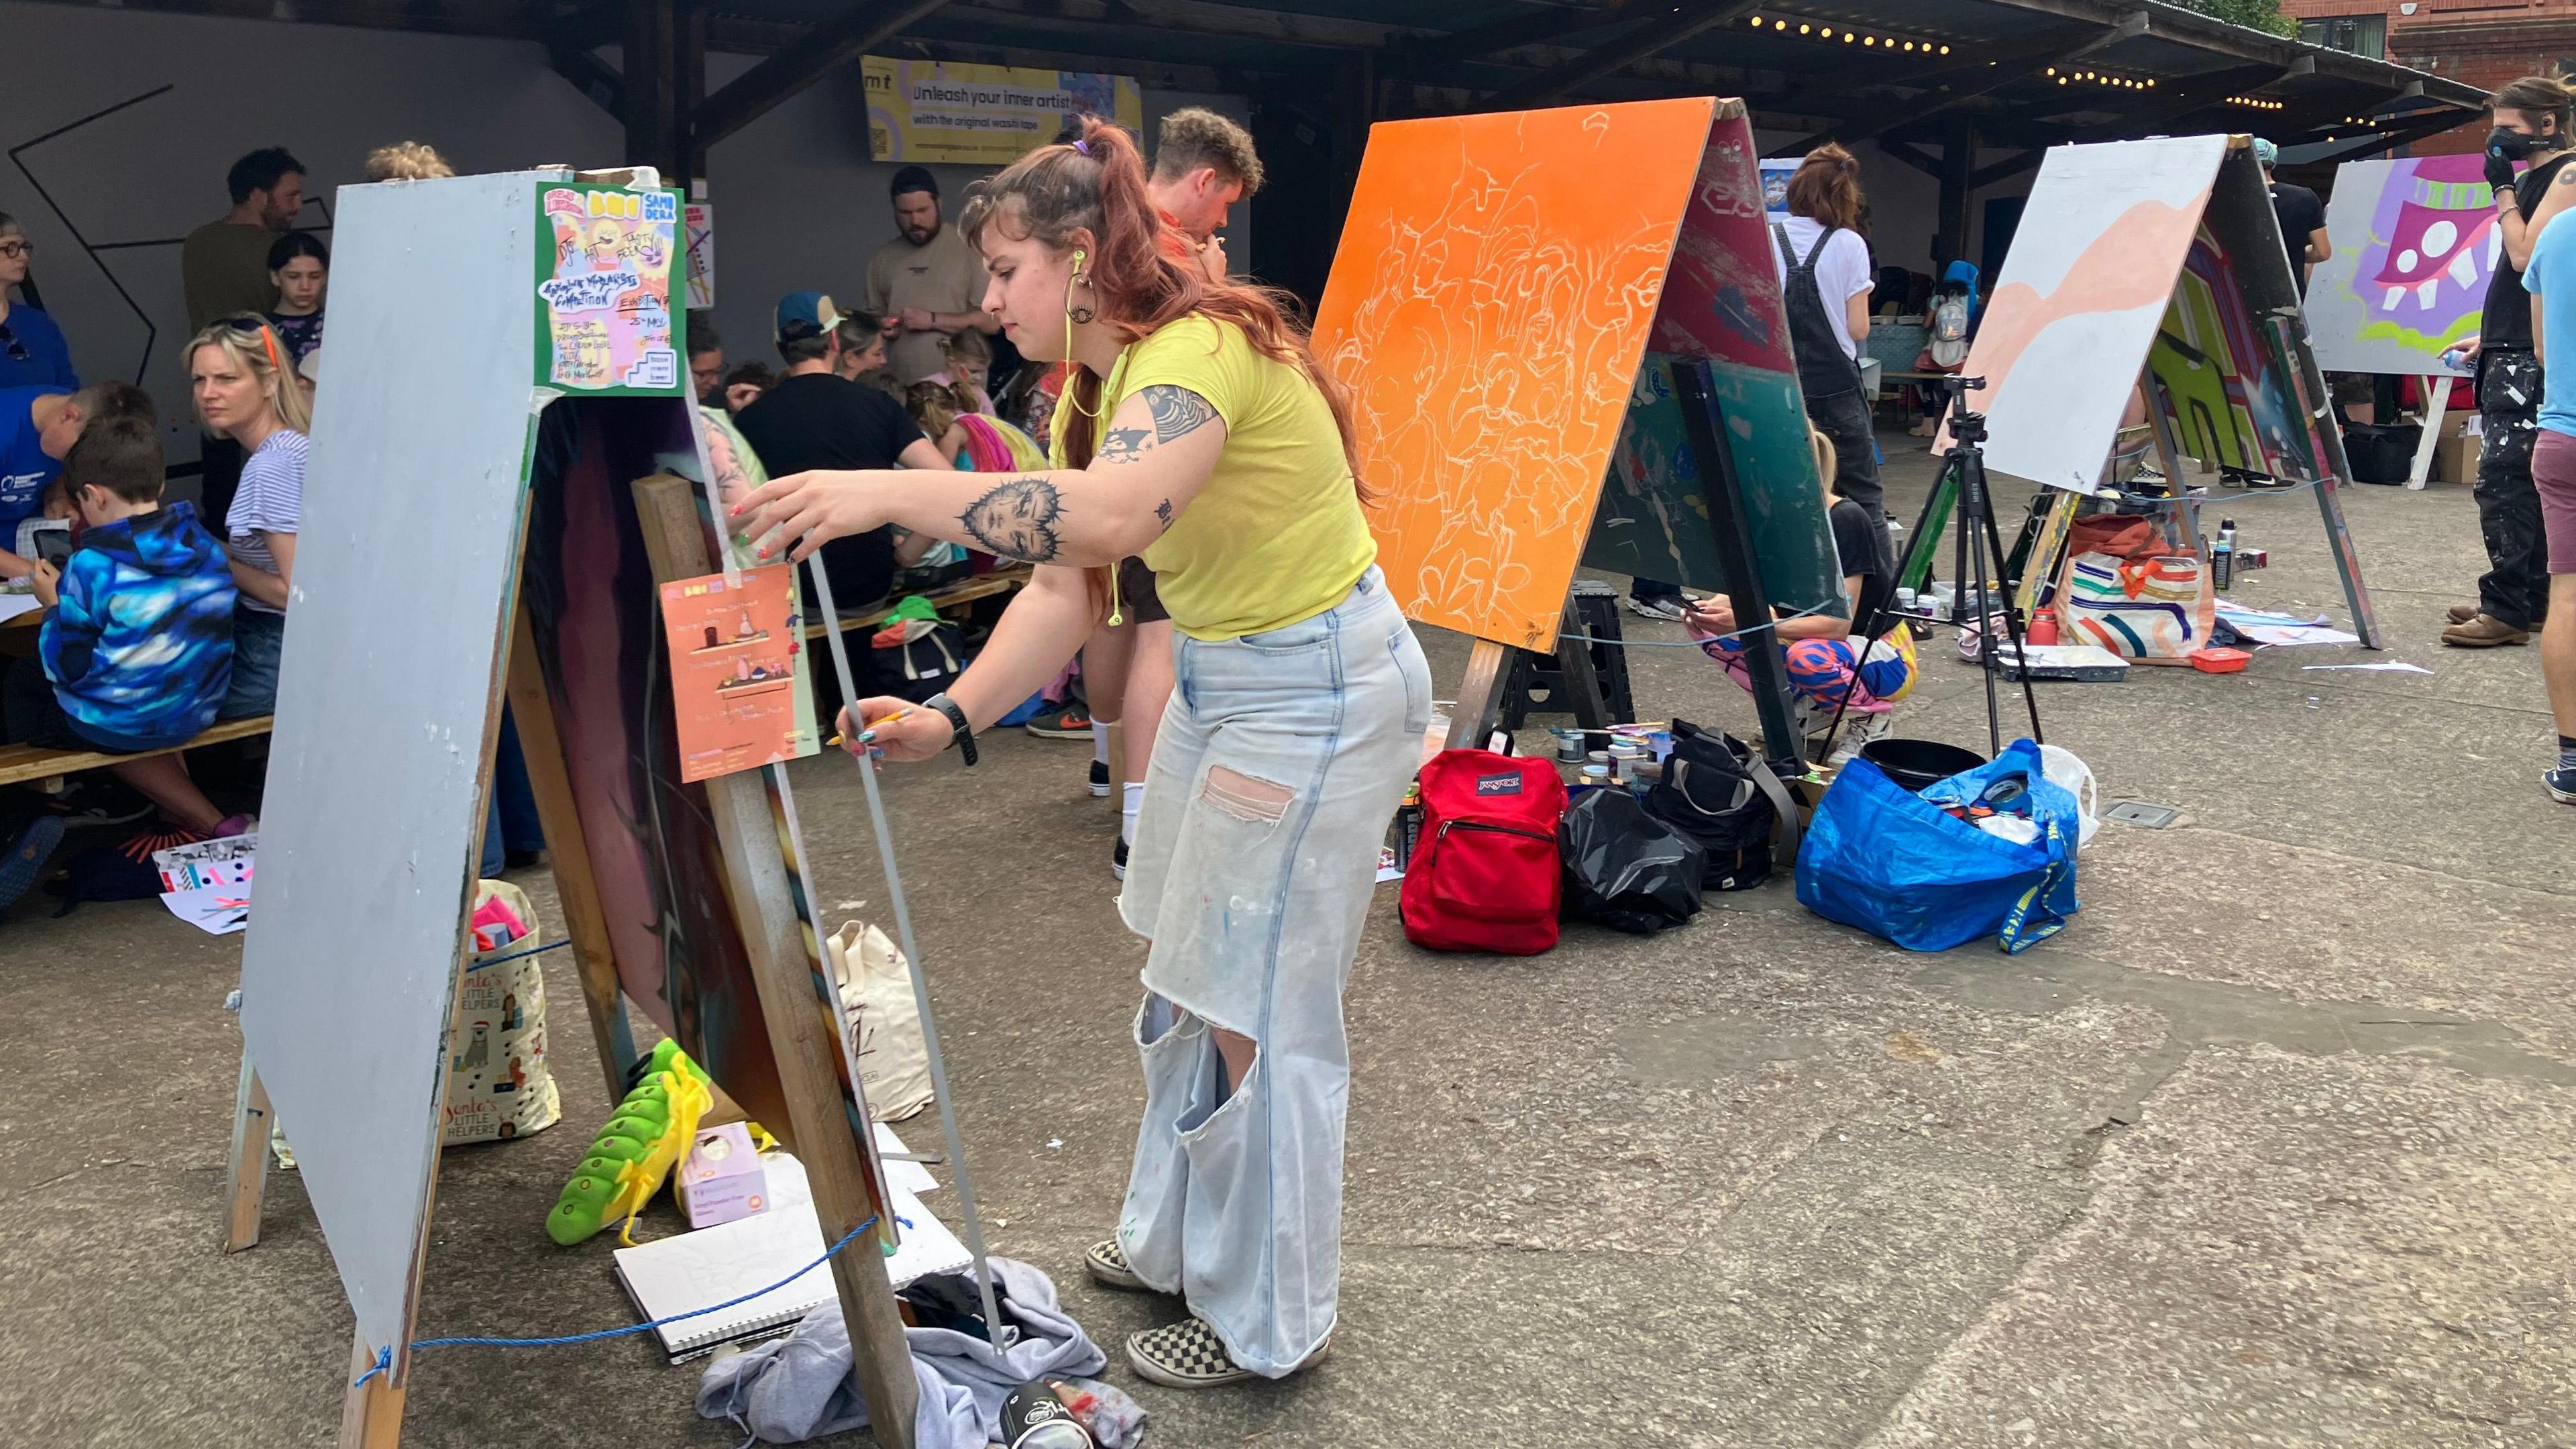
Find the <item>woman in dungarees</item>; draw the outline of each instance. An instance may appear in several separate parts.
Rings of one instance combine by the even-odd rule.
[[[1858,359],[1869,330],[1869,301],[1873,284],[1867,244],[1855,228],[1862,204],[1858,162],[1845,148],[1829,143],[1808,153],[1786,188],[1789,218],[1772,226],[1784,299],[1808,419],[1832,441],[1838,465],[1833,490],[1877,520],[1883,518],[1883,500],[1869,400],[1863,391]]]

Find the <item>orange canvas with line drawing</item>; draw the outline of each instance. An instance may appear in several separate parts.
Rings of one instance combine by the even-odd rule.
[[[1700,98],[1379,123],[1373,128],[1315,328],[1316,354],[1352,390],[1373,528],[1389,585],[1410,618],[1520,647],[1549,648],[1586,539],[1719,101]]]
[[[696,781],[816,753],[809,703],[800,687],[796,661],[803,647],[802,621],[796,608],[792,565],[742,570],[739,587],[729,587],[722,574],[671,581],[660,587],[670,667],[682,779]]]

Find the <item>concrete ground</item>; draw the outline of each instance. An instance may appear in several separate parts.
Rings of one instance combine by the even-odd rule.
[[[2266,650],[2241,677],[2142,669],[2126,684],[2045,688],[2047,734],[2092,762],[2109,797],[2180,806],[2174,829],[2109,826],[2082,861],[2080,918],[2029,954],[1910,955],[1801,911],[1785,883],[1719,900],[1688,928],[1646,940],[1580,928],[1533,960],[1429,955],[1403,942],[1384,889],[1348,993],[1354,1055],[1342,1324],[1332,1359],[1296,1381],[1191,1397],[1142,1385],[1115,1363],[1166,1446],[2028,1446],[2576,1446],[2576,998],[2568,987],[2575,817],[2536,783],[2552,735],[2531,649],[2465,654],[2435,646],[2441,613],[2482,567],[2467,490],[2361,488],[2348,501],[2394,657],[2435,674],[2303,673],[2358,650]],[[0,1064],[0,1442],[131,1446],[316,1445],[335,1433],[351,1319],[294,1176],[275,1178],[261,1247],[227,1259],[214,1246],[238,1035],[219,1003],[237,978],[239,938],[207,939],[147,902],[11,918]],[[1083,794],[1079,746],[1003,735],[971,774],[942,763],[888,779],[993,1246],[1046,1268],[1102,1343],[1173,1316],[1166,1303],[1095,1289],[1077,1266],[1119,1203],[1140,1091],[1127,1033],[1140,954],[1111,912],[1110,809]],[[602,1243],[560,1251],[538,1224],[606,1106],[568,960],[549,968],[562,1127],[445,1159],[421,1333],[552,1334],[629,1321]],[[696,1375],[629,1341],[536,1353],[453,1348],[420,1358],[406,1428],[414,1446],[732,1444],[735,1433],[692,1412]],[[836,757],[799,766],[796,779],[834,919],[882,906],[857,779]],[[2306,494],[2222,503],[2277,561],[2238,596],[2280,608],[2341,607]],[[1634,650],[1638,708],[1750,727],[1750,709],[1694,651]],[[1907,734],[1981,741],[1983,696],[1943,637],[1903,718]],[[1919,443],[1890,435],[1892,496],[1909,518],[1929,475]],[[1455,685],[1464,645],[1436,638],[1434,668]],[[1670,643],[1680,630],[1629,619],[1632,638]],[[517,877],[551,910],[544,870]]]

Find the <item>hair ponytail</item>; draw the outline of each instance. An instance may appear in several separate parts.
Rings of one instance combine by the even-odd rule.
[[[1836,228],[1856,231],[1863,204],[1859,162],[1850,152],[1836,143],[1828,142],[1808,152],[1787,184],[1786,200],[1790,213]]]
[[[989,227],[1063,252],[1079,230],[1093,238],[1083,267],[1101,320],[1130,343],[1186,316],[1199,315],[1238,328],[1255,351],[1295,367],[1324,397],[1341,438],[1345,460],[1364,502],[1370,496],[1360,477],[1355,428],[1348,391],[1316,361],[1292,296],[1272,289],[1211,278],[1163,249],[1164,225],[1147,191],[1147,169],[1133,139],[1114,123],[1086,115],[1074,141],[1040,148],[973,189],[960,221],[961,232],[975,243]],[[1064,431],[1066,460],[1075,468],[1089,465],[1104,380],[1079,363],[1067,361],[1068,382],[1053,426]]]

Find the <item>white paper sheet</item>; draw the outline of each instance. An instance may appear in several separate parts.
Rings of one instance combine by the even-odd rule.
[[[249,917],[249,891],[238,886],[208,886],[163,894],[161,898],[167,908],[181,920],[213,935],[233,934],[245,930]]]

